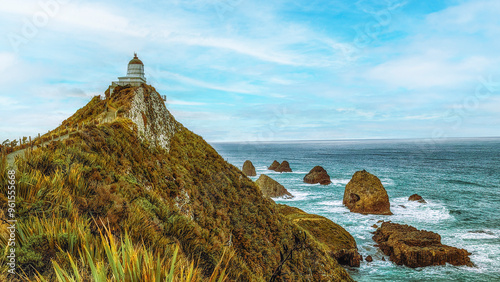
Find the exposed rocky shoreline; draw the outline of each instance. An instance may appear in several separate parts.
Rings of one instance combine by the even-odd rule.
[[[441,238],[439,234],[432,232],[423,230],[419,230],[414,227],[408,225],[404,225],[388,222],[384,222],[376,231],[372,239],[379,244],[378,246],[382,252],[390,257],[390,260],[399,265],[404,265],[412,268],[436,265],[443,265],[447,263],[458,266],[460,265],[473,266],[473,264],[470,260],[469,256],[470,254],[467,250],[441,244]]]
[[[376,246],[395,263],[399,265],[404,265],[412,268],[446,264],[474,266],[469,257],[470,253],[466,250],[442,244],[440,235],[433,232],[415,229],[415,227],[379,220],[380,226],[375,223],[372,227],[377,229],[374,233],[373,240],[377,243]],[[358,252],[354,238],[343,228],[323,217],[316,215],[308,214],[297,208],[282,205],[282,212],[287,216],[292,218],[294,222],[306,230],[318,240],[328,246],[332,256],[341,264],[356,267],[360,265],[363,258]],[[388,194],[379,178],[365,170],[355,172],[344,191],[343,203],[351,212],[365,214],[392,215]],[[264,196],[289,198],[293,197],[284,186],[263,173],[256,182]],[[303,177],[303,183],[327,185],[331,183],[331,179],[326,170],[320,166],[316,166]],[[272,170],[291,171],[290,164],[286,161],[280,163],[275,160],[267,169]],[[416,201],[425,205],[425,200],[419,194],[412,194],[407,201]],[[368,255],[365,259],[368,264],[374,260],[372,255]]]

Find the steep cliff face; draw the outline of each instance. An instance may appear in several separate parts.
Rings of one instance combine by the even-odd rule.
[[[18,203],[19,227],[27,234],[19,246],[24,250],[20,255],[20,267],[31,277],[35,275],[34,269],[50,280],[55,277],[53,262],[70,271],[73,267],[65,254],[85,254],[92,242],[99,242],[99,229],[104,227],[115,237],[122,240],[127,233],[133,245],[143,247],[152,256],[167,260],[172,253],[172,245],[180,246],[180,258],[188,263],[193,262],[203,281],[218,269],[218,264],[226,269],[230,279],[236,281],[268,281],[282,261],[279,255],[286,245],[291,248],[296,237],[303,233],[304,229],[289,217],[282,214],[276,204],[263,196],[259,188],[237,168],[227,162],[204,140],[184,127],[171,116],[155,89],[144,84],[140,87],[117,87],[107,101],[96,98],[64,122],[61,128],[78,126],[78,131],[62,141],[54,142],[43,148],[39,148],[17,160],[18,174],[23,176],[18,188],[23,197]],[[292,257],[283,263],[282,273],[277,281],[352,281],[349,275],[338,263],[330,249],[322,247],[324,240],[312,234],[294,252]],[[98,265],[111,266],[102,246],[94,246]],[[32,249],[47,240],[62,247],[53,249]],[[0,193],[0,208],[7,207],[6,193]],[[79,266],[81,275],[91,273],[87,263]],[[230,260],[223,259],[224,254],[234,254]],[[40,228],[33,228],[34,222],[39,222]],[[50,214],[50,218],[41,215]]]
[[[170,148],[170,141],[176,132],[180,130],[180,125],[174,118],[166,108],[164,103],[159,93],[152,87],[138,87],[134,90],[135,93],[130,104],[130,108],[124,116],[131,120],[137,125],[139,136],[143,141],[146,140],[153,146],[158,146],[168,151]]]

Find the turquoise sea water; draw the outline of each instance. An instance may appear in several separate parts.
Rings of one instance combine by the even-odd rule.
[[[370,254],[374,259],[372,263],[363,262],[359,268],[346,268],[356,281],[500,281],[500,138],[484,138],[480,139],[450,139],[433,142],[421,140],[382,140],[251,143],[216,143],[212,145],[227,161],[240,168],[246,159],[252,160],[258,175],[251,178],[256,180],[260,174],[267,174],[285,186],[296,197],[290,200],[274,199],[279,203],[283,203],[300,208],[310,213],[322,215],[341,225],[354,236],[360,253],[365,257]],[[414,226],[440,234],[444,244],[466,249],[472,253],[471,258],[476,267],[437,266],[414,269],[396,265],[388,260],[382,261],[383,254],[375,247],[371,232],[375,230],[372,226],[380,219]],[[351,214],[342,204],[343,191],[354,172],[363,169],[378,176],[386,189],[391,203],[392,216],[372,215]],[[331,177],[333,183],[327,186],[304,184],[301,179],[316,165],[324,166]],[[280,174],[266,169],[275,159],[279,161],[288,160],[293,172]],[[421,195],[428,204],[406,201],[414,193]]]

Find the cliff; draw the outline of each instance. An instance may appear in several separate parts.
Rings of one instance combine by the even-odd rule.
[[[64,122],[58,130],[77,128],[74,132],[59,140],[27,152],[16,160],[17,194],[18,200],[16,208],[19,234],[17,250],[18,260],[18,273],[24,273],[30,279],[39,276],[53,282],[60,275],[88,280],[104,277],[133,281],[153,281],[156,276],[163,281],[171,274],[181,281],[193,276],[195,281],[204,281],[211,277],[220,277],[235,281],[268,281],[281,263],[282,270],[276,281],[352,281],[349,275],[339,264],[329,248],[324,247],[324,240],[312,232],[294,251],[293,256],[284,262],[278,255],[296,244],[304,229],[291,218],[281,213],[278,205],[263,196],[259,188],[237,168],[227,162],[206,142],[174,119],[153,87],[144,85],[140,87],[116,87],[112,96],[105,100],[96,97]],[[0,208],[6,209],[6,167],[4,157],[0,163]],[[1,247],[5,248],[7,232],[2,226]],[[5,277],[5,270],[0,279],[25,280],[26,277]],[[133,267],[144,270],[138,274]],[[170,264],[176,271],[170,274]],[[335,225],[330,228],[341,230]]]

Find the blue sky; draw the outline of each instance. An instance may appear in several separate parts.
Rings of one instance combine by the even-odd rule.
[[[209,141],[259,141],[392,138],[431,138],[500,136],[500,1],[488,0],[462,1],[384,0],[374,1],[298,1],[197,0],[149,1],[88,1],[68,0],[0,1],[0,141],[44,132],[57,126],[96,95],[103,93],[111,82],[126,73],[126,67],[135,50],[145,64],[147,80],[162,94],[167,96],[167,107],[180,122]]]

